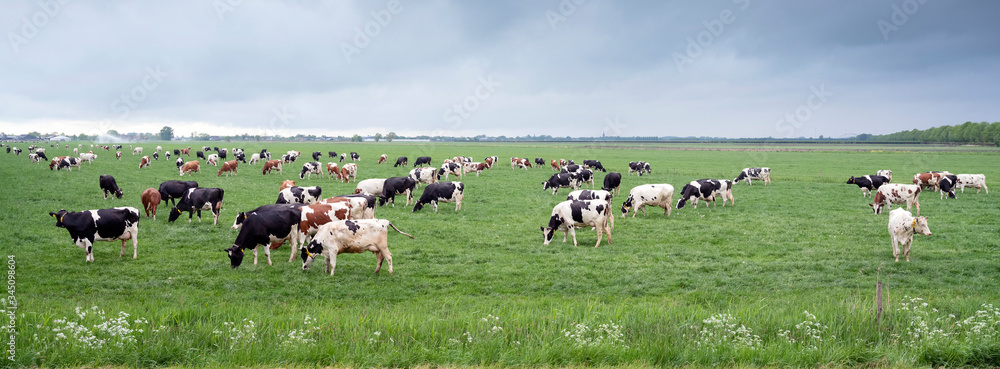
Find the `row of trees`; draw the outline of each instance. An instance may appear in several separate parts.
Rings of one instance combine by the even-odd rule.
[[[995,144],[1000,146],[1000,122],[989,123],[985,122],[976,123],[972,122],[966,122],[960,125],[952,126],[948,125],[921,130],[916,129],[883,135],[870,136],[872,140],[885,141],[906,141],[928,143],[955,143],[978,144]],[[859,140],[865,135],[858,135]]]

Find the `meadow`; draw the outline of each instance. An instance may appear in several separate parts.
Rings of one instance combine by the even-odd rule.
[[[848,177],[892,169],[895,183],[908,183],[914,173],[930,170],[986,174],[988,184],[1000,176],[996,148],[949,152],[916,146],[903,150],[826,146],[807,151],[716,151],[714,146],[680,150],[644,145],[585,143],[533,144],[144,142],[146,156],[158,145],[168,148],[212,146],[243,147],[249,153],[265,148],[277,155],[293,148],[304,155],[281,174],[261,176],[260,165],[240,164],[237,177],[216,177],[217,167],[202,165],[202,172],[182,178],[226,190],[220,225],[213,226],[206,211],[202,221],[167,223],[168,205],[160,204],[159,218],[140,220],[138,259],[118,258],[119,242],[97,242],[92,264],[47,212],[130,206],[141,208],[139,193],[166,180],[180,179],[173,161],[162,158],[141,171],[126,144],[121,162],[105,151],[79,171],[53,171],[22,156],[0,153],[0,247],[14,275],[15,316],[15,353],[5,352],[5,366],[358,367],[462,366],[573,367],[584,366],[775,366],[818,367],[1000,366],[1000,249],[998,243],[999,195],[966,191],[955,200],[924,192],[919,199],[934,235],[916,237],[909,262],[894,263],[887,228],[888,214],[874,215],[856,185],[844,184]],[[300,259],[288,263],[288,244],[272,252],[273,266],[249,260],[233,271],[224,252],[238,234],[230,228],[236,213],[276,201],[279,182],[293,178],[298,185],[320,185],[326,197],[353,192],[354,186],[326,178],[298,179],[298,172],[312,151],[328,151],[360,153],[358,179],[406,176],[417,156],[431,156],[436,167],[449,156],[500,157],[500,164],[478,176],[467,176],[462,211],[447,203],[415,213],[397,196],[396,206],[378,208],[377,215],[417,238],[388,235],[396,272],[375,274],[373,253],[340,255],[335,276],[325,276],[319,266],[303,272]],[[623,173],[622,194],[615,198],[615,213],[633,185],[668,182],[679,192],[684,183],[701,178],[733,179],[743,167],[769,166],[774,184],[736,185],[736,205],[675,209],[669,218],[659,208],[616,220],[611,242],[594,249],[595,232],[578,230],[579,248],[558,238],[544,247],[541,232],[554,205],[566,198],[566,188],[554,196],[541,185],[553,172],[549,167],[511,171],[509,157],[599,159],[607,169]],[[114,175],[125,198],[104,200],[98,185],[99,174]],[[627,176],[628,161],[649,161],[654,172],[644,177]],[[875,321],[875,282],[885,283],[884,317]],[[407,168],[392,167],[398,155],[411,158]],[[50,158],[68,151],[46,146]],[[389,155],[389,163],[375,164],[382,153]]]

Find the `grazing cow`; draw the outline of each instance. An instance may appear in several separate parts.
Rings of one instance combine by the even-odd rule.
[[[621,176],[619,172],[610,172],[605,175],[604,180],[603,190],[611,192],[615,194],[620,194]]]
[[[219,155],[217,154],[211,154],[208,156],[207,163],[214,166],[217,166],[217,164],[220,159]]]
[[[116,151],[115,155],[117,160],[121,160],[121,157],[122,155],[120,151]]]
[[[104,196],[104,199],[107,200],[109,195],[113,195],[118,198],[122,198],[123,192],[118,186],[114,177],[110,175],[99,175],[99,184]]]
[[[203,160],[207,160],[206,156],[205,156],[203,151],[196,151],[196,157]]]
[[[461,165],[454,163],[444,163],[438,171],[437,180],[441,180],[441,176],[444,175],[446,181],[450,175],[455,175],[459,177],[459,178],[463,178],[464,174]]]
[[[363,180],[358,182],[354,194],[365,194],[375,196],[381,196],[384,185],[386,179],[376,178]]]
[[[139,169],[141,169],[150,165],[151,161],[150,157],[148,156],[143,156],[140,161],[140,164]]]
[[[351,204],[349,200],[344,198],[338,199],[328,199],[323,202],[301,207],[301,213],[298,231],[298,243],[290,256],[289,263],[294,259],[296,248],[300,249],[303,245],[308,243],[316,233],[319,228],[332,221],[339,220],[349,220],[351,212]]]
[[[293,186],[279,191],[279,196],[275,204],[287,204],[292,203],[313,204],[320,200],[322,191],[320,186],[307,187]]]
[[[180,153],[187,156],[190,156],[190,152],[191,148],[189,146],[188,148],[184,148],[180,149]]]
[[[252,154],[250,159],[248,162],[248,164],[252,165],[258,163],[261,159],[260,155],[259,153],[256,153]]]
[[[133,259],[137,259],[137,239],[139,215],[138,210],[132,207],[117,207],[110,209],[89,210],[78,212],[69,212],[63,209],[57,212],[50,212],[49,215],[57,219],[56,227],[66,228],[76,245],[86,251],[86,262],[93,262],[93,242],[98,241],[110,241],[121,240],[122,244],[120,257],[124,256],[126,241],[131,239],[133,244]]]
[[[13,147],[13,152],[14,150],[15,155],[19,155],[22,151],[21,149],[17,147]]]
[[[301,216],[300,205],[265,205],[249,212],[242,212],[237,215],[237,222],[241,227],[236,224],[232,227],[241,229],[232,247],[225,249],[231,261],[231,267],[234,269],[241,265],[244,255],[244,249],[254,249],[254,265],[257,264],[258,249],[260,245],[267,245],[263,249],[269,265],[273,265],[270,256],[270,250],[279,248],[284,242],[289,241],[293,259],[298,241],[298,228]]]
[[[584,160],[583,163],[583,168],[588,169],[599,170],[603,172],[607,172],[600,162],[601,161],[593,160]]]
[[[575,228],[581,228],[589,226],[593,227],[597,230],[598,238],[595,247],[599,247],[603,234],[607,232],[608,243],[611,244],[611,229],[608,225],[609,220],[612,216],[610,210],[610,204],[603,200],[589,200],[585,201],[567,200],[558,204],[553,208],[548,227],[540,227],[544,238],[543,245],[548,245],[554,237],[555,233],[560,230],[564,232],[564,243],[567,235],[572,235],[575,248],[578,244],[576,239]]]
[[[154,160],[158,160],[159,158],[159,154],[158,152],[154,152],[152,156],[152,157]]]
[[[187,173],[188,174],[196,172],[200,173],[200,162],[196,160],[194,161],[190,161],[185,163],[179,170],[180,176],[182,176]]]
[[[672,199],[674,192],[674,187],[669,184],[647,184],[638,186],[631,189],[628,197],[623,204],[621,210],[623,219],[633,207],[633,219],[641,208],[645,217],[646,214],[645,206],[656,206],[665,209],[664,215],[670,216],[673,203]]]
[[[319,162],[307,162],[303,164],[302,172],[301,170],[300,175],[300,179],[311,179],[311,175],[314,174],[318,175],[318,177],[322,178],[323,172],[323,165]]]
[[[285,180],[281,182],[279,187],[279,191],[295,186],[295,182],[292,180]]]
[[[557,159],[552,159],[550,164],[553,171],[561,171],[562,167],[561,166],[560,161],[556,160]]]
[[[241,151],[234,154],[234,159],[241,162],[246,163],[247,163],[246,159],[245,158],[245,154]]]
[[[475,171],[477,178],[481,172],[489,168],[488,163],[472,162],[463,164],[463,172],[466,173]]]
[[[162,146],[156,146],[155,151],[156,152],[163,151],[163,150]]]
[[[285,164],[291,163],[293,161],[292,157],[286,154],[281,156],[281,162]]]
[[[398,157],[394,165],[394,167],[404,166],[407,165],[408,159],[406,156],[400,156],[402,157]]]
[[[173,204],[177,204],[175,199],[180,199],[187,193],[189,189],[199,187],[198,182],[192,181],[169,180],[161,183],[158,189],[161,198],[165,203],[173,200]]]
[[[962,193],[964,193],[964,188],[968,187],[977,188],[977,195],[981,190],[985,189],[988,195],[988,188],[985,182],[985,174],[957,174],[958,186],[961,190]]]
[[[355,152],[351,152],[350,155],[352,162],[356,162],[356,161],[360,160],[360,158],[359,154]]]
[[[36,164],[40,162],[40,158],[38,154],[32,153],[33,154],[29,154],[29,159],[31,163],[36,163]]]
[[[895,262],[899,262],[899,257],[901,253],[906,256],[906,262],[911,261],[909,256],[914,234],[919,233],[926,236],[932,235],[927,222],[928,217],[915,217],[908,211],[898,208],[890,212],[888,227],[888,231],[890,235],[893,249],[893,255],[895,258]],[[902,250],[899,249],[902,245]]]
[[[920,214],[919,196],[921,189],[919,185],[889,184],[883,184],[877,191],[873,199],[873,203],[869,205],[877,216],[882,212],[883,206],[887,210],[891,210],[891,204],[906,204],[908,212],[911,207],[915,205],[918,217]]]
[[[461,182],[435,182],[426,187],[418,201],[414,204],[413,213],[421,210],[425,204],[431,204],[434,212],[437,212],[438,202],[456,202],[456,211],[461,210],[461,202],[464,197],[464,184]]]
[[[77,169],[81,169],[80,165],[83,161],[78,158],[69,157],[65,157],[60,163],[58,169],[62,169],[64,168],[71,172],[73,167],[76,167]]]
[[[926,172],[922,173],[915,174],[913,178],[912,183],[916,185],[920,185],[922,189],[930,189],[935,192],[939,190],[938,183],[943,175],[942,173]]]
[[[878,170],[875,175],[886,177],[888,180],[885,182],[887,183],[891,182],[892,176],[892,171],[890,170]]]
[[[551,176],[549,180],[543,182],[543,190],[552,189],[552,194],[555,195],[559,188],[570,188],[573,190],[579,189],[579,184],[578,179],[574,173],[556,173]]]
[[[950,175],[943,175],[938,183],[941,195],[941,199],[945,198],[944,197],[945,193],[947,193],[949,198],[957,199],[955,192],[955,190],[958,184],[958,180],[957,176],[948,174]]]
[[[183,158],[179,157],[178,157],[175,163],[179,171],[181,168],[184,164]]]
[[[376,201],[376,196],[364,194],[350,194],[348,195],[342,195],[322,200],[322,202],[334,201],[335,202],[344,199],[348,200],[351,206],[351,210],[350,219],[375,219]]]
[[[173,152],[174,156],[179,156],[181,155],[181,151],[178,149],[174,149]]]
[[[212,147],[208,146],[203,146],[202,149],[204,151],[208,151],[212,149]],[[215,150],[218,151],[218,149],[216,146]]]
[[[728,199],[732,206],[735,206],[735,202],[732,193],[733,186],[733,182],[729,180],[723,179],[719,180],[715,180],[719,185],[718,189],[714,191],[713,196],[710,205],[715,203],[715,197],[721,196],[723,200],[722,203],[724,207]]]
[[[213,225],[217,225],[224,195],[224,190],[220,188],[190,188],[171,210],[168,221],[173,222],[180,216],[183,211],[189,212],[189,223],[196,211],[200,223],[201,221],[201,210],[210,210],[214,216]]]
[[[534,161],[535,165],[539,168],[543,167],[545,163],[544,159],[542,158],[535,158]]]
[[[317,151],[312,153],[312,158],[313,156],[314,161],[319,161],[322,156],[322,153],[319,151]]]
[[[629,162],[629,175],[636,172],[640,177],[644,174],[651,174],[651,169],[649,163],[641,161],[635,162]]]
[[[765,185],[771,184],[770,173],[770,168],[766,167],[761,167],[759,168],[744,168],[741,172],[733,181],[734,183],[738,183],[742,180],[745,180],[748,185],[752,185],[751,180],[755,179],[764,181]]]
[[[92,164],[95,159],[96,161],[97,156],[96,154],[90,153],[83,153],[79,156],[81,160],[84,160]]]
[[[862,191],[863,197],[867,197],[871,195],[872,191],[876,190],[884,184],[889,183],[890,179],[884,176],[878,175],[864,175],[866,176],[855,177],[853,176],[848,179],[847,184],[856,184]]]
[[[347,163],[341,168],[340,177],[345,183],[349,183],[352,179],[356,181],[357,169],[357,165],[353,163]]]
[[[221,174],[226,173],[228,178],[229,174],[235,175],[237,174],[238,164],[239,163],[237,160],[225,161],[222,166],[218,172],[217,176],[221,176]]]
[[[341,163],[346,159],[347,155],[347,153],[341,153],[340,158],[340,160],[339,160]]]
[[[608,201],[610,204],[612,200],[612,195],[609,191],[601,190],[579,190],[571,192],[567,197],[567,200],[603,200]]]
[[[378,164],[381,164],[387,161],[387,155],[385,154],[383,154],[379,157],[377,165]]]
[[[132,155],[142,154],[143,152],[143,147],[135,147],[133,150]]]
[[[227,150],[223,148],[224,149],[218,150],[217,151],[218,155],[221,160],[226,160],[227,158]]]
[[[523,169],[531,168],[532,166],[528,159],[515,158],[511,158],[511,168],[514,169],[520,168]]]
[[[280,173],[282,172],[282,160],[270,160],[265,162],[262,170],[262,174],[265,175],[269,174],[273,169]]]
[[[590,183],[592,189],[595,187],[594,178],[594,174],[592,170],[588,169],[581,169],[577,172],[576,172],[578,180],[581,186],[586,183]]]
[[[336,158],[338,154],[334,151],[329,151],[328,153],[328,157],[332,158]]]
[[[340,171],[337,163],[333,162],[329,162],[326,167],[327,173],[328,178],[332,179],[337,178],[339,181],[340,177]]]
[[[720,191],[722,185],[719,181],[710,179],[699,179],[701,180],[692,181],[683,187],[680,198],[675,208],[680,209],[684,207],[687,201],[691,201],[694,208],[697,208],[697,201],[700,199],[708,202],[713,201],[717,191]]]
[[[171,154],[168,150],[166,153],[165,151],[165,156],[167,160],[170,160],[171,156]]]
[[[156,219],[156,212],[159,205],[161,201],[161,197],[160,192],[152,188],[148,188],[142,192],[141,197],[141,202],[142,202],[146,217],[149,218],[151,213],[154,220]]]
[[[413,239],[414,236],[401,231],[389,221],[384,219],[332,221],[321,227],[317,232],[317,236],[306,246],[301,249],[301,257],[303,261],[303,270],[308,270],[317,256],[323,256],[326,261],[326,273],[333,277],[335,271],[337,255],[343,253],[361,253],[365,251],[370,251],[376,254],[376,274],[380,271],[383,261],[388,261],[389,273],[393,273],[392,257],[387,245],[389,226],[397,232]]]
[[[394,208],[394,199],[396,195],[406,195],[406,206],[410,205],[413,199],[413,193],[417,182],[413,179],[409,177],[392,177],[387,179],[386,179],[383,185],[383,190],[379,199],[379,206],[383,206],[387,202],[391,203]]]
[[[416,167],[422,165],[430,165],[431,163],[431,157],[427,156],[422,156],[417,158],[414,165],[414,167]]]
[[[412,169],[409,173],[409,177],[415,180],[417,183],[419,189],[419,183],[431,184],[437,182],[437,177],[435,173],[436,169],[432,167],[423,167]]]

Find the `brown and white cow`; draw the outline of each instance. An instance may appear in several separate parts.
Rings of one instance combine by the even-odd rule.
[[[191,161],[184,163],[182,167],[179,170],[181,176],[187,173],[190,174],[190,173],[199,172],[200,174],[200,162],[196,160],[195,161]]]
[[[122,155],[120,151],[117,151],[115,155],[117,160],[121,160],[121,157]]]
[[[899,262],[899,257],[901,253],[905,256],[907,262],[911,261],[909,256],[914,234],[919,233],[928,236],[932,235],[927,222],[927,217],[915,217],[908,211],[898,208],[890,212],[888,227],[889,232],[893,249],[893,255],[895,258],[895,262]]]
[[[217,176],[221,176],[223,173],[227,173],[227,178],[230,174],[235,175],[237,174],[238,164],[238,160],[225,161],[222,166],[218,172]]]
[[[955,176],[957,176],[958,182],[958,186],[961,190],[962,193],[964,193],[964,188],[968,187],[977,188],[977,195],[981,190],[985,189],[988,195],[988,188],[985,182],[985,174],[959,174]]]
[[[333,277],[335,271],[337,255],[343,253],[360,253],[366,251],[370,251],[376,254],[376,274],[380,271],[383,261],[388,261],[389,273],[393,273],[392,257],[387,245],[389,227],[401,234],[413,238],[413,236],[399,230],[390,221],[383,219],[333,221],[321,227],[317,232],[317,236],[306,246],[302,248],[303,270],[308,270],[317,256],[324,256],[326,260],[326,272]]]
[[[951,174],[945,170],[944,172],[930,172],[918,173],[914,175],[912,182],[915,185],[919,185],[923,189],[930,189],[935,192],[939,191],[939,183],[942,178],[946,175]]]
[[[282,173],[282,160],[269,160],[265,162],[262,170],[262,174],[265,175],[269,174],[273,170],[278,171],[276,172]]]
[[[152,188],[148,188],[142,192],[141,197],[141,202],[142,202],[146,217],[149,218],[151,213],[154,220],[156,219],[156,213],[158,206],[161,201],[161,197],[160,192],[156,189]]]
[[[181,154],[185,155],[190,156],[190,147],[186,148],[182,148],[179,150]]]
[[[873,210],[876,215],[882,213],[883,207],[889,210],[892,204],[906,204],[908,212],[912,205],[916,207],[918,217],[920,213],[919,195],[921,190],[919,185],[894,184],[890,183],[884,184],[878,189],[874,198],[874,203],[869,205]]]
[[[209,165],[218,166],[219,155],[217,154],[209,154],[206,160]]]
[[[554,159],[552,159],[550,164],[553,171],[561,171],[562,168],[558,160]]]
[[[148,156],[143,156],[140,161],[140,164],[139,169],[141,169],[150,165],[151,161],[150,157]]]
[[[385,154],[383,154],[379,157],[377,165],[378,164],[382,164],[387,161],[387,155]]]
[[[331,179],[335,178],[340,179],[340,172],[338,164],[333,162],[329,162],[328,164],[327,162],[327,173],[329,178]]]
[[[292,180],[285,180],[280,183],[279,191],[295,186],[295,182]]]
[[[289,262],[295,259],[295,252],[310,241],[320,227],[334,220],[348,220],[351,213],[351,204],[349,200],[344,198],[331,198],[321,202],[301,207],[301,217],[298,232],[298,240],[299,244],[292,250]]]
[[[352,179],[356,180],[357,169],[357,165],[353,163],[346,163],[341,169],[341,174],[340,176],[344,183],[349,183]]]

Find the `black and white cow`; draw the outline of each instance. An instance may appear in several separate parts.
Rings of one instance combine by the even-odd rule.
[[[699,179],[701,180],[692,181],[684,186],[681,192],[680,199],[677,204],[676,208],[680,209],[684,207],[687,201],[691,201],[694,207],[697,208],[697,200],[713,201],[716,194],[721,188],[721,184],[719,181],[710,179]]]
[[[110,175],[99,175],[99,184],[102,191],[104,195],[104,199],[107,200],[110,194],[111,194],[120,199],[123,195],[123,191],[119,188],[114,177]]]
[[[735,202],[732,193],[733,186],[733,182],[725,179],[717,180],[715,181],[719,184],[719,188],[714,191],[713,196],[711,203],[715,205],[715,197],[722,197],[722,206],[725,206],[727,200],[732,204],[730,205],[735,206]]]
[[[178,157],[175,163],[178,169],[179,169],[184,165],[184,161],[183,158],[179,157]]]
[[[613,218],[610,212],[610,204],[603,200],[590,200],[586,201],[568,200],[558,204],[553,208],[548,227],[540,227],[544,238],[543,245],[548,245],[554,237],[555,232],[564,230],[564,243],[567,235],[572,235],[574,242],[574,246],[577,246],[575,228],[581,228],[590,226],[596,228],[598,237],[595,247],[599,247],[603,234],[607,233],[609,245],[611,242],[611,229],[608,224],[609,218]]]
[[[280,247],[284,242],[289,241],[293,257],[295,247],[298,243],[298,229],[301,215],[301,211],[298,205],[267,205],[246,213],[240,213],[237,219],[238,222],[243,218],[239,233],[232,247],[225,249],[231,261],[231,267],[234,269],[241,265],[244,255],[244,250],[253,249],[254,253],[254,264],[256,266],[259,246],[264,245],[263,249],[269,265],[273,265],[269,254],[271,249]],[[266,207],[271,207],[264,210],[260,210]]]
[[[301,170],[300,175],[300,179],[311,179],[311,175],[315,174],[322,178],[324,166],[319,162],[307,162],[303,164],[302,172]]]
[[[674,193],[674,187],[669,184],[646,184],[635,187],[631,189],[628,197],[621,207],[622,217],[624,218],[630,210],[634,208],[633,213],[633,219],[641,208],[645,217],[646,214],[645,206],[655,206],[663,208],[665,210],[664,214],[668,216],[671,214],[672,200]]]
[[[224,190],[220,188],[190,188],[171,210],[168,221],[173,222],[185,211],[189,212],[189,223],[196,211],[197,213],[200,223],[201,221],[201,210],[210,210],[214,216],[213,225],[217,225],[224,195]]]
[[[320,200],[322,191],[319,186],[305,187],[293,186],[280,191],[276,204],[288,204],[292,203],[309,204],[313,204]]]
[[[607,172],[600,162],[601,161],[593,160],[584,160],[583,165],[584,169],[590,169],[599,170],[603,172]]]
[[[227,154],[228,150],[224,148],[217,151],[217,152],[219,156],[220,160],[225,161],[227,158]]]
[[[446,180],[451,175],[459,176],[461,179],[464,175],[464,171],[461,165],[456,163],[444,163],[438,171],[437,176],[437,180],[440,180],[442,175],[444,175]]]
[[[567,200],[603,200],[608,201],[610,204],[612,200],[612,195],[609,191],[601,190],[579,190],[571,192],[567,197]]]
[[[232,229],[240,229],[249,214],[256,212],[276,211],[280,211],[286,209],[299,209],[306,204],[293,203],[295,204],[272,204],[264,205],[252,210],[244,212],[238,212],[236,218],[232,227]]]
[[[392,177],[386,179],[383,185],[383,191],[379,199],[379,206],[383,206],[386,202],[390,202],[394,206],[394,199],[396,195],[406,195],[406,206],[410,205],[413,199],[413,192],[415,189],[417,183],[413,178],[407,177]]]
[[[641,161],[629,162],[629,170],[628,174],[637,173],[640,177],[644,174],[651,174],[651,169],[649,163]]]
[[[351,152],[350,155],[352,162],[356,162],[356,161],[360,160],[360,158],[359,154],[355,152]]]
[[[78,212],[69,212],[63,209],[57,212],[50,212],[49,215],[57,219],[56,226],[67,229],[75,244],[86,250],[86,262],[93,262],[93,242],[98,241],[110,241],[121,240],[122,244],[120,256],[124,256],[126,241],[131,239],[133,244],[133,259],[137,259],[137,238],[139,217],[139,211],[132,207],[117,207],[110,209],[89,210]]]
[[[422,165],[430,165],[432,160],[431,157],[427,156],[422,156],[417,158],[414,165],[414,167],[416,167]]]
[[[955,175],[948,174],[943,176],[938,183],[940,190],[941,198],[942,200],[947,192],[949,198],[957,199],[955,191],[958,185],[958,177]]]
[[[72,171],[72,168],[75,167],[80,170],[81,168],[80,166],[82,162],[81,158],[67,157],[60,162],[58,169],[59,170],[66,168],[68,171]]]
[[[591,186],[593,189],[595,185],[594,180],[594,172],[589,169],[581,169],[577,173],[577,177],[581,187],[588,182]]]
[[[544,166],[546,164],[543,158],[535,158],[534,161],[536,165],[540,168]]]
[[[413,213],[421,210],[425,204],[431,204],[435,212],[437,212],[438,202],[456,202],[456,211],[461,210],[461,202],[464,197],[464,184],[461,182],[456,182],[436,182],[428,185],[424,190],[421,196],[414,206]]]
[[[159,156],[158,152],[154,152],[152,156],[154,160],[158,160],[159,158]]]
[[[347,157],[347,153],[341,153],[340,156],[339,162],[343,162],[346,158]]]
[[[770,174],[770,168],[764,167],[758,168],[744,168],[741,172],[733,181],[734,183],[738,183],[742,180],[745,180],[748,185],[752,185],[751,181],[752,179],[763,180],[766,185],[771,183]]]
[[[203,160],[207,160],[206,156],[205,156],[203,151],[196,151],[196,157],[201,159]]]
[[[605,175],[603,182],[604,184],[602,189],[606,191],[612,192],[616,194],[620,193],[621,178],[621,174],[618,172],[610,172]]]
[[[870,197],[872,192],[876,190],[883,185],[890,182],[889,178],[879,175],[864,175],[866,176],[855,177],[853,176],[848,179],[847,184],[856,184],[862,191],[863,197]]]
[[[45,150],[40,149],[35,152],[35,153],[37,156],[38,157],[42,160],[48,161],[49,160],[46,155],[44,151]]]
[[[20,148],[16,147],[13,148],[15,155],[19,155],[22,151]]]
[[[247,162],[245,158],[245,153],[242,151],[234,153],[234,158],[237,160],[246,164]]]
[[[573,190],[579,189],[579,183],[575,173],[558,173],[552,175],[548,181],[543,182],[543,190],[547,190],[551,188],[554,196],[556,194],[559,188],[570,188]]]
[[[317,151],[312,153],[312,156],[315,161],[319,161],[322,156],[322,153],[319,151]]]
[[[187,193],[189,189],[199,187],[198,182],[192,181],[170,180],[161,183],[158,189],[161,199],[165,203],[170,200],[173,200],[173,204],[176,204],[176,199],[180,199]]]
[[[328,153],[328,157],[332,158],[336,158],[338,154],[334,151],[329,151]]]
[[[569,164],[561,169],[560,173],[578,173],[583,169],[581,166],[573,164]]]
[[[408,159],[406,156],[400,156],[402,157],[398,157],[394,165],[394,167],[404,166],[407,165]]]
[[[433,183],[437,181],[436,169],[432,167],[425,167],[421,168],[416,168],[412,169],[409,173],[409,177],[413,179],[417,182],[417,187],[421,183],[429,184]]]

